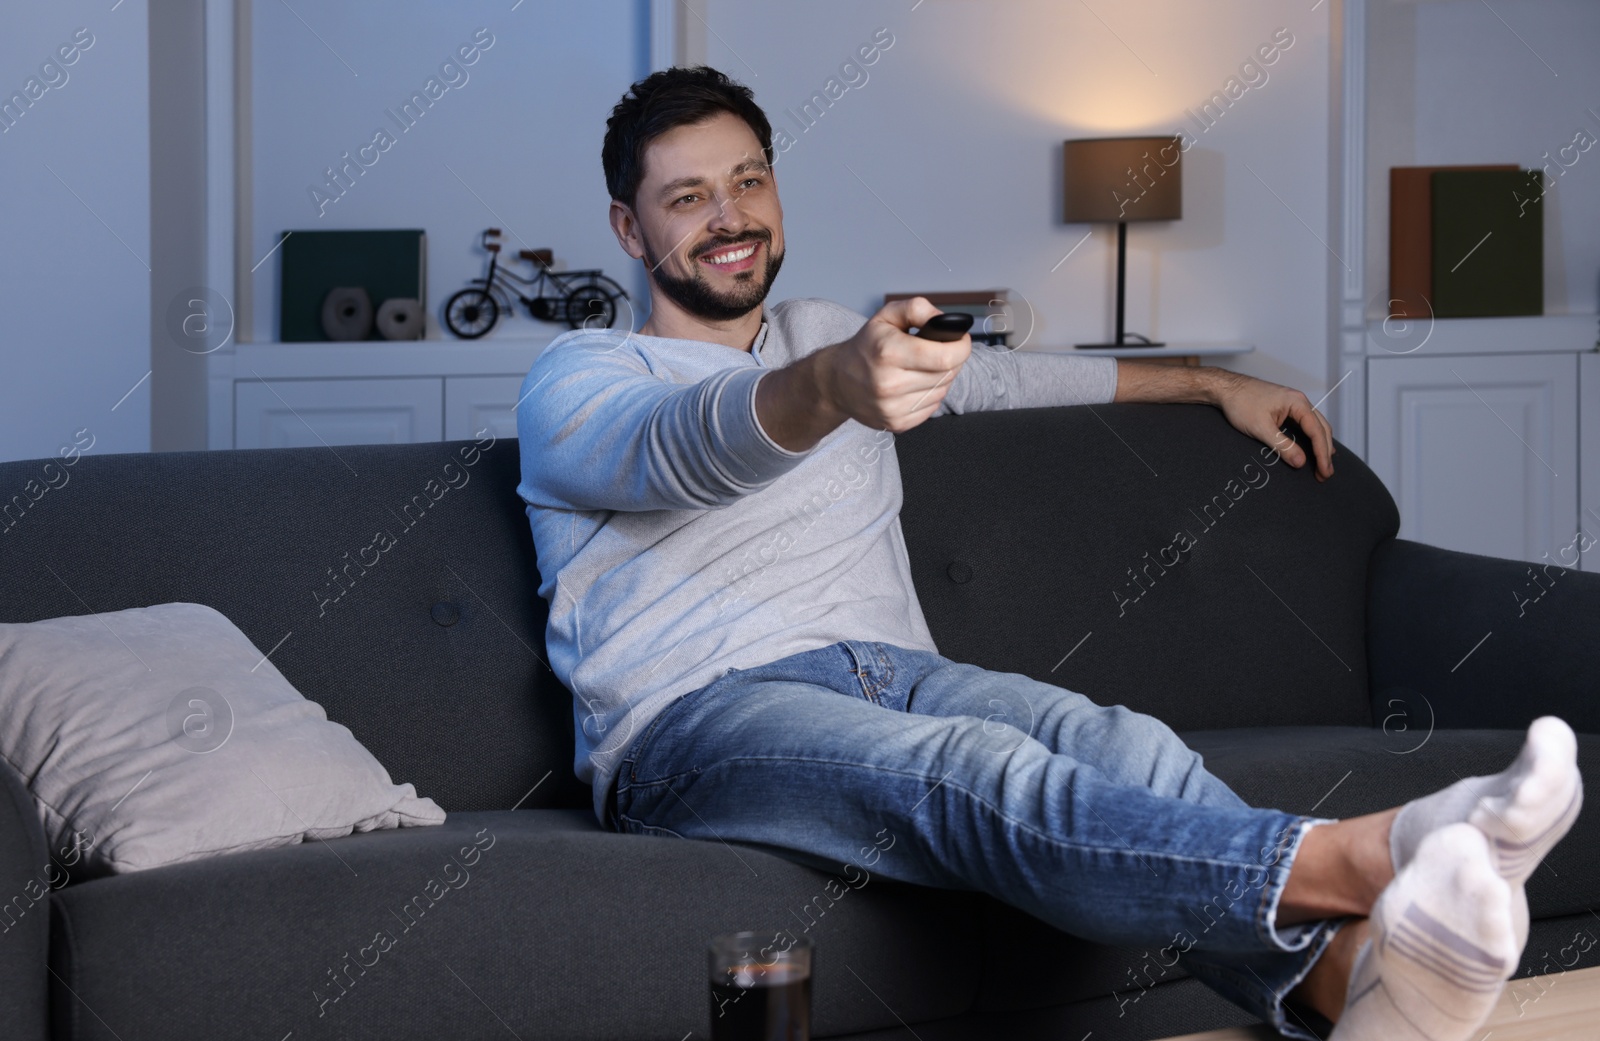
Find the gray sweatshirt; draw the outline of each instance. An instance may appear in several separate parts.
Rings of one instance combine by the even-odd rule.
[[[549,605],[547,644],[550,667],[574,696],[577,776],[593,786],[595,813],[602,821],[609,784],[627,746],[669,702],[737,668],[748,668],[848,638],[936,651],[916,597],[898,515],[902,493],[893,435],[847,420],[807,452],[791,452],[773,442],[755,419],[755,386],[766,373],[853,335],[867,320],[838,303],[799,298],[763,308],[763,323],[750,352],[718,344],[607,330],[565,332],[540,353],[522,385],[517,412],[521,482],[541,576],[539,592]],[[935,414],[1109,401],[1117,387],[1115,359],[1009,351],[976,345]]]

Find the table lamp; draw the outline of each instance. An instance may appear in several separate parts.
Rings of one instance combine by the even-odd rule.
[[[1173,136],[1067,139],[1064,154],[1064,222],[1117,222],[1117,266],[1115,340],[1110,343],[1074,345],[1080,349],[1126,347],[1164,347],[1140,334],[1124,332],[1126,226],[1129,221],[1180,220],[1182,207],[1180,138]]]

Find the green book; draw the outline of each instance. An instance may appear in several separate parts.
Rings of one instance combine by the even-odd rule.
[[[327,341],[321,325],[322,306],[327,293],[335,287],[364,286],[375,310],[389,297],[416,298],[426,310],[425,286],[426,240],[422,229],[396,230],[291,231],[281,241],[279,341],[286,342]],[[382,339],[375,326],[368,339]]]
[[[1442,170],[1432,173],[1432,306],[1436,318],[1535,315],[1543,314],[1543,220],[1541,170]]]

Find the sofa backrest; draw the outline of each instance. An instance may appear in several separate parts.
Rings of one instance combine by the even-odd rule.
[[[0,465],[0,594],[0,621],[27,621],[180,601],[206,603],[231,618],[296,687],[354,733],[391,772],[450,810],[589,805],[588,793],[572,776],[572,700],[545,663],[543,604],[529,526],[518,496],[518,444],[504,439],[483,447],[467,442],[85,456],[70,467],[39,460]],[[1258,448],[1209,407],[1117,405],[939,417],[896,439],[906,493],[902,521],[919,595],[938,646],[950,658],[1025,674],[1158,715],[1179,729],[1297,723],[1369,724],[1363,619],[1367,558],[1398,527],[1394,504],[1372,473],[1346,450],[1326,486],[1280,463],[1264,466]],[[1178,529],[1194,536],[1191,548],[1171,549]]]
[[[504,439],[483,447],[467,442],[85,456],[66,471],[68,482],[45,493],[0,535],[0,611],[5,621],[24,621],[180,601],[205,603],[229,617],[299,690],[368,747],[398,783],[409,782],[448,810],[510,809],[537,785],[521,806],[590,806],[587,790],[573,778],[571,699],[544,662],[545,619],[528,522],[518,495],[518,444]],[[0,464],[0,493],[9,496],[41,476],[42,462]]]
[[[992,669],[1017,672],[1160,717],[1177,730],[1283,725],[1372,725],[1365,648],[1366,579],[1371,553],[1399,529],[1396,505],[1376,476],[1347,448],[1336,454],[1334,478],[1319,484],[1308,467],[1295,471],[1263,445],[1235,430],[1211,405],[1121,405],[1021,410],[940,417],[896,438],[906,496],[902,524],[921,604],[941,654]]]

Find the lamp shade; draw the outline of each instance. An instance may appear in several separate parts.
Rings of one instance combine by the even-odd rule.
[[[1182,217],[1181,162],[1182,147],[1178,136],[1067,139],[1064,148],[1064,221],[1069,223],[1174,220]]]

